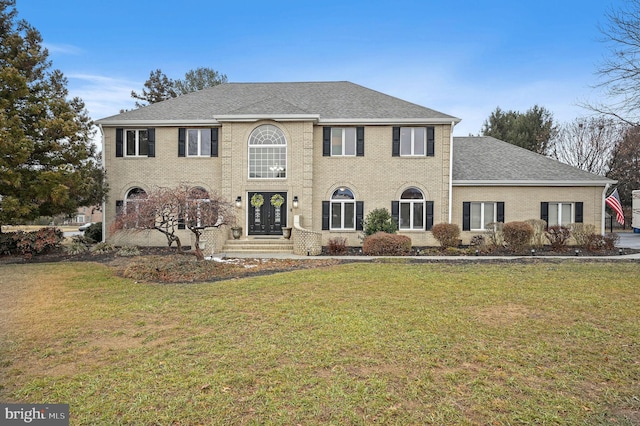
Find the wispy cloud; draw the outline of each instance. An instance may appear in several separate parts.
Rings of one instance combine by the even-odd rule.
[[[75,55],[81,55],[84,51],[83,49],[77,46],[68,44],[59,44],[43,42],[43,46],[49,51],[50,54]]]
[[[131,109],[135,103],[131,97],[131,91],[142,86],[142,83],[129,80],[92,74],[71,74],[67,76],[69,80],[69,90],[71,95],[80,97],[85,103],[90,115],[93,119],[98,119],[113,115],[118,114],[121,109]]]

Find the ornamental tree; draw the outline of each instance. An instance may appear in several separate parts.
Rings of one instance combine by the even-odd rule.
[[[182,249],[182,243],[179,236],[178,229],[185,228],[192,232],[195,238],[195,245],[194,250],[196,257],[200,260],[204,259],[204,255],[200,247],[200,238],[205,229],[235,223],[235,209],[232,203],[216,194],[211,194],[201,188],[187,184],[181,184],[176,187],[154,187],[148,192],[129,198],[118,215],[112,226],[112,231],[122,231],[137,232],[155,230],[166,236],[169,247],[175,242],[180,253]]]
[[[52,69],[47,50],[42,47],[42,38],[38,31],[23,20],[18,20],[14,0],[0,0],[0,225],[28,221],[40,216],[49,216],[74,213],[78,207],[102,204],[106,191],[104,176],[96,146],[92,141],[93,127],[82,100],[78,98],[68,99],[67,80],[60,71]]]

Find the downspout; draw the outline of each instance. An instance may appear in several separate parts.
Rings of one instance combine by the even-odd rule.
[[[606,184],[603,191],[601,201],[601,235],[604,235],[606,231],[605,217],[605,213],[606,201],[605,203],[606,194],[610,186],[610,184]]]
[[[448,223],[452,223],[452,182],[453,160],[453,132],[455,125],[455,121],[451,121],[450,143],[449,166],[449,182],[448,205]]]
[[[106,196],[104,201],[103,199],[102,206],[103,217],[102,224],[102,242],[105,242],[106,238],[106,200]],[[102,125],[98,123],[99,132],[100,130],[102,151],[101,160],[101,165],[104,172],[105,169],[105,161],[104,138],[104,133]]]

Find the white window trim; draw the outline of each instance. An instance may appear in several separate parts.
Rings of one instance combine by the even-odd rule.
[[[123,149],[125,157],[147,157],[149,154],[140,154],[140,132],[148,130],[146,129],[125,129],[124,132],[124,149]],[[128,132],[135,132],[135,154],[128,154],[128,138],[127,136]],[[148,133],[147,135],[147,144],[148,142]],[[148,151],[148,145],[147,148]]]
[[[474,204],[480,204],[480,220],[481,228],[474,228],[470,226],[470,231],[482,231],[489,230],[485,226],[486,223],[485,218],[485,204],[493,204],[493,211],[494,223],[497,218],[497,208],[498,202],[471,202],[470,210],[472,210]],[[470,224],[473,222],[472,217],[470,217]]]
[[[341,227],[333,227],[333,221],[331,216],[330,223],[330,230],[335,231],[354,231],[356,228],[356,204],[355,199],[343,200],[333,200],[333,198],[330,202],[330,216],[333,212],[333,204],[340,204],[341,223]],[[345,217],[346,219],[345,208],[346,204],[353,204],[353,218],[352,216],[353,223],[353,227],[345,228]]]
[[[401,199],[399,202],[399,215],[402,216],[402,204],[409,204],[410,212],[410,227],[403,227],[399,226],[399,229],[404,231],[417,230],[425,230],[426,224],[426,203],[424,199],[420,200],[416,199]],[[422,226],[418,227],[415,226],[415,210],[414,206],[417,204],[422,204]]]
[[[331,127],[331,157],[355,157],[357,150],[357,130],[358,129],[354,128],[353,150],[353,154],[346,154],[346,133],[347,127]],[[342,150],[342,154],[335,154],[333,148],[334,148],[333,141],[333,130],[340,129],[342,133],[342,142],[341,146]]]
[[[248,148],[247,153],[248,157],[247,174],[248,179],[267,180],[283,180],[287,179],[288,171],[288,142],[282,130],[276,126],[272,125],[262,125],[255,128],[251,133],[248,140]],[[278,148],[284,150],[284,166],[277,163],[273,164],[270,168],[278,167],[282,169],[275,176],[261,177],[251,177],[251,164],[252,156],[256,155],[257,150],[265,149],[266,148]],[[276,144],[251,144],[253,138],[254,132],[262,126],[271,126],[276,128],[281,133],[281,137],[284,143]],[[284,172],[284,176],[277,176],[280,172]],[[270,171],[274,172],[277,170],[272,170]]]
[[[575,202],[565,202],[558,201],[554,202],[549,202],[548,204],[549,210],[549,214],[553,205],[557,210],[558,223],[552,225],[548,223],[547,226],[557,226],[555,225],[563,226],[567,226],[575,221]],[[569,205],[570,209],[570,215],[569,223],[562,223],[562,213],[563,205]]]
[[[402,149],[402,136],[400,142],[400,157],[425,157],[427,153],[427,129],[422,127],[400,127],[400,132],[401,136],[403,129],[411,129],[411,144],[410,142],[411,154],[403,154]],[[415,129],[417,128],[424,129],[423,150],[423,154],[415,154]]]
[[[186,157],[210,157],[210,155],[202,154],[202,132],[207,130],[211,131],[211,129],[193,128],[188,128],[185,130],[186,134]],[[197,131],[198,138],[197,139],[197,151],[198,153],[194,155],[189,153],[189,131],[193,131]],[[211,143],[210,139],[207,143]]]

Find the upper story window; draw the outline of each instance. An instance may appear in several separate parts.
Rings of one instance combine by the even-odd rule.
[[[287,170],[287,142],[284,133],[277,127],[273,125],[262,125],[253,130],[249,138],[249,147],[248,151],[249,161],[249,178],[268,179],[279,179],[286,178]]]
[[[331,206],[330,212],[331,216],[330,227],[331,230],[355,230],[356,224],[356,206],[355,197],[352,191],[347,188],[338,188],[332,195],[330,204]]]
[[[331,156],[355,156],[356,152],[356,128],[343,128],[335,127],[331,129]]]
[[[126,151],[126,156],[148,156],[149,152],[149,146],[148,131],[145,129],[137,129],[133,130],[127,129],[125,131]]]
[[[364,156],[364,127],[323,127],[323,156]]]
[[[412,230],[423,230],[425,223],[425,204],[424,197],[421,191],[416,188],[409,188],[402,193],[399,205],[399,229]]]
[[[394,127],[392,141],[392,156],[398,156],[415,157],[434,156],[435,152],[435,129],[432,125],[427,127]]]
[[[186,133],[187,139],[187,156],[202,156],[211,157],[211,129],[187,129]]]

